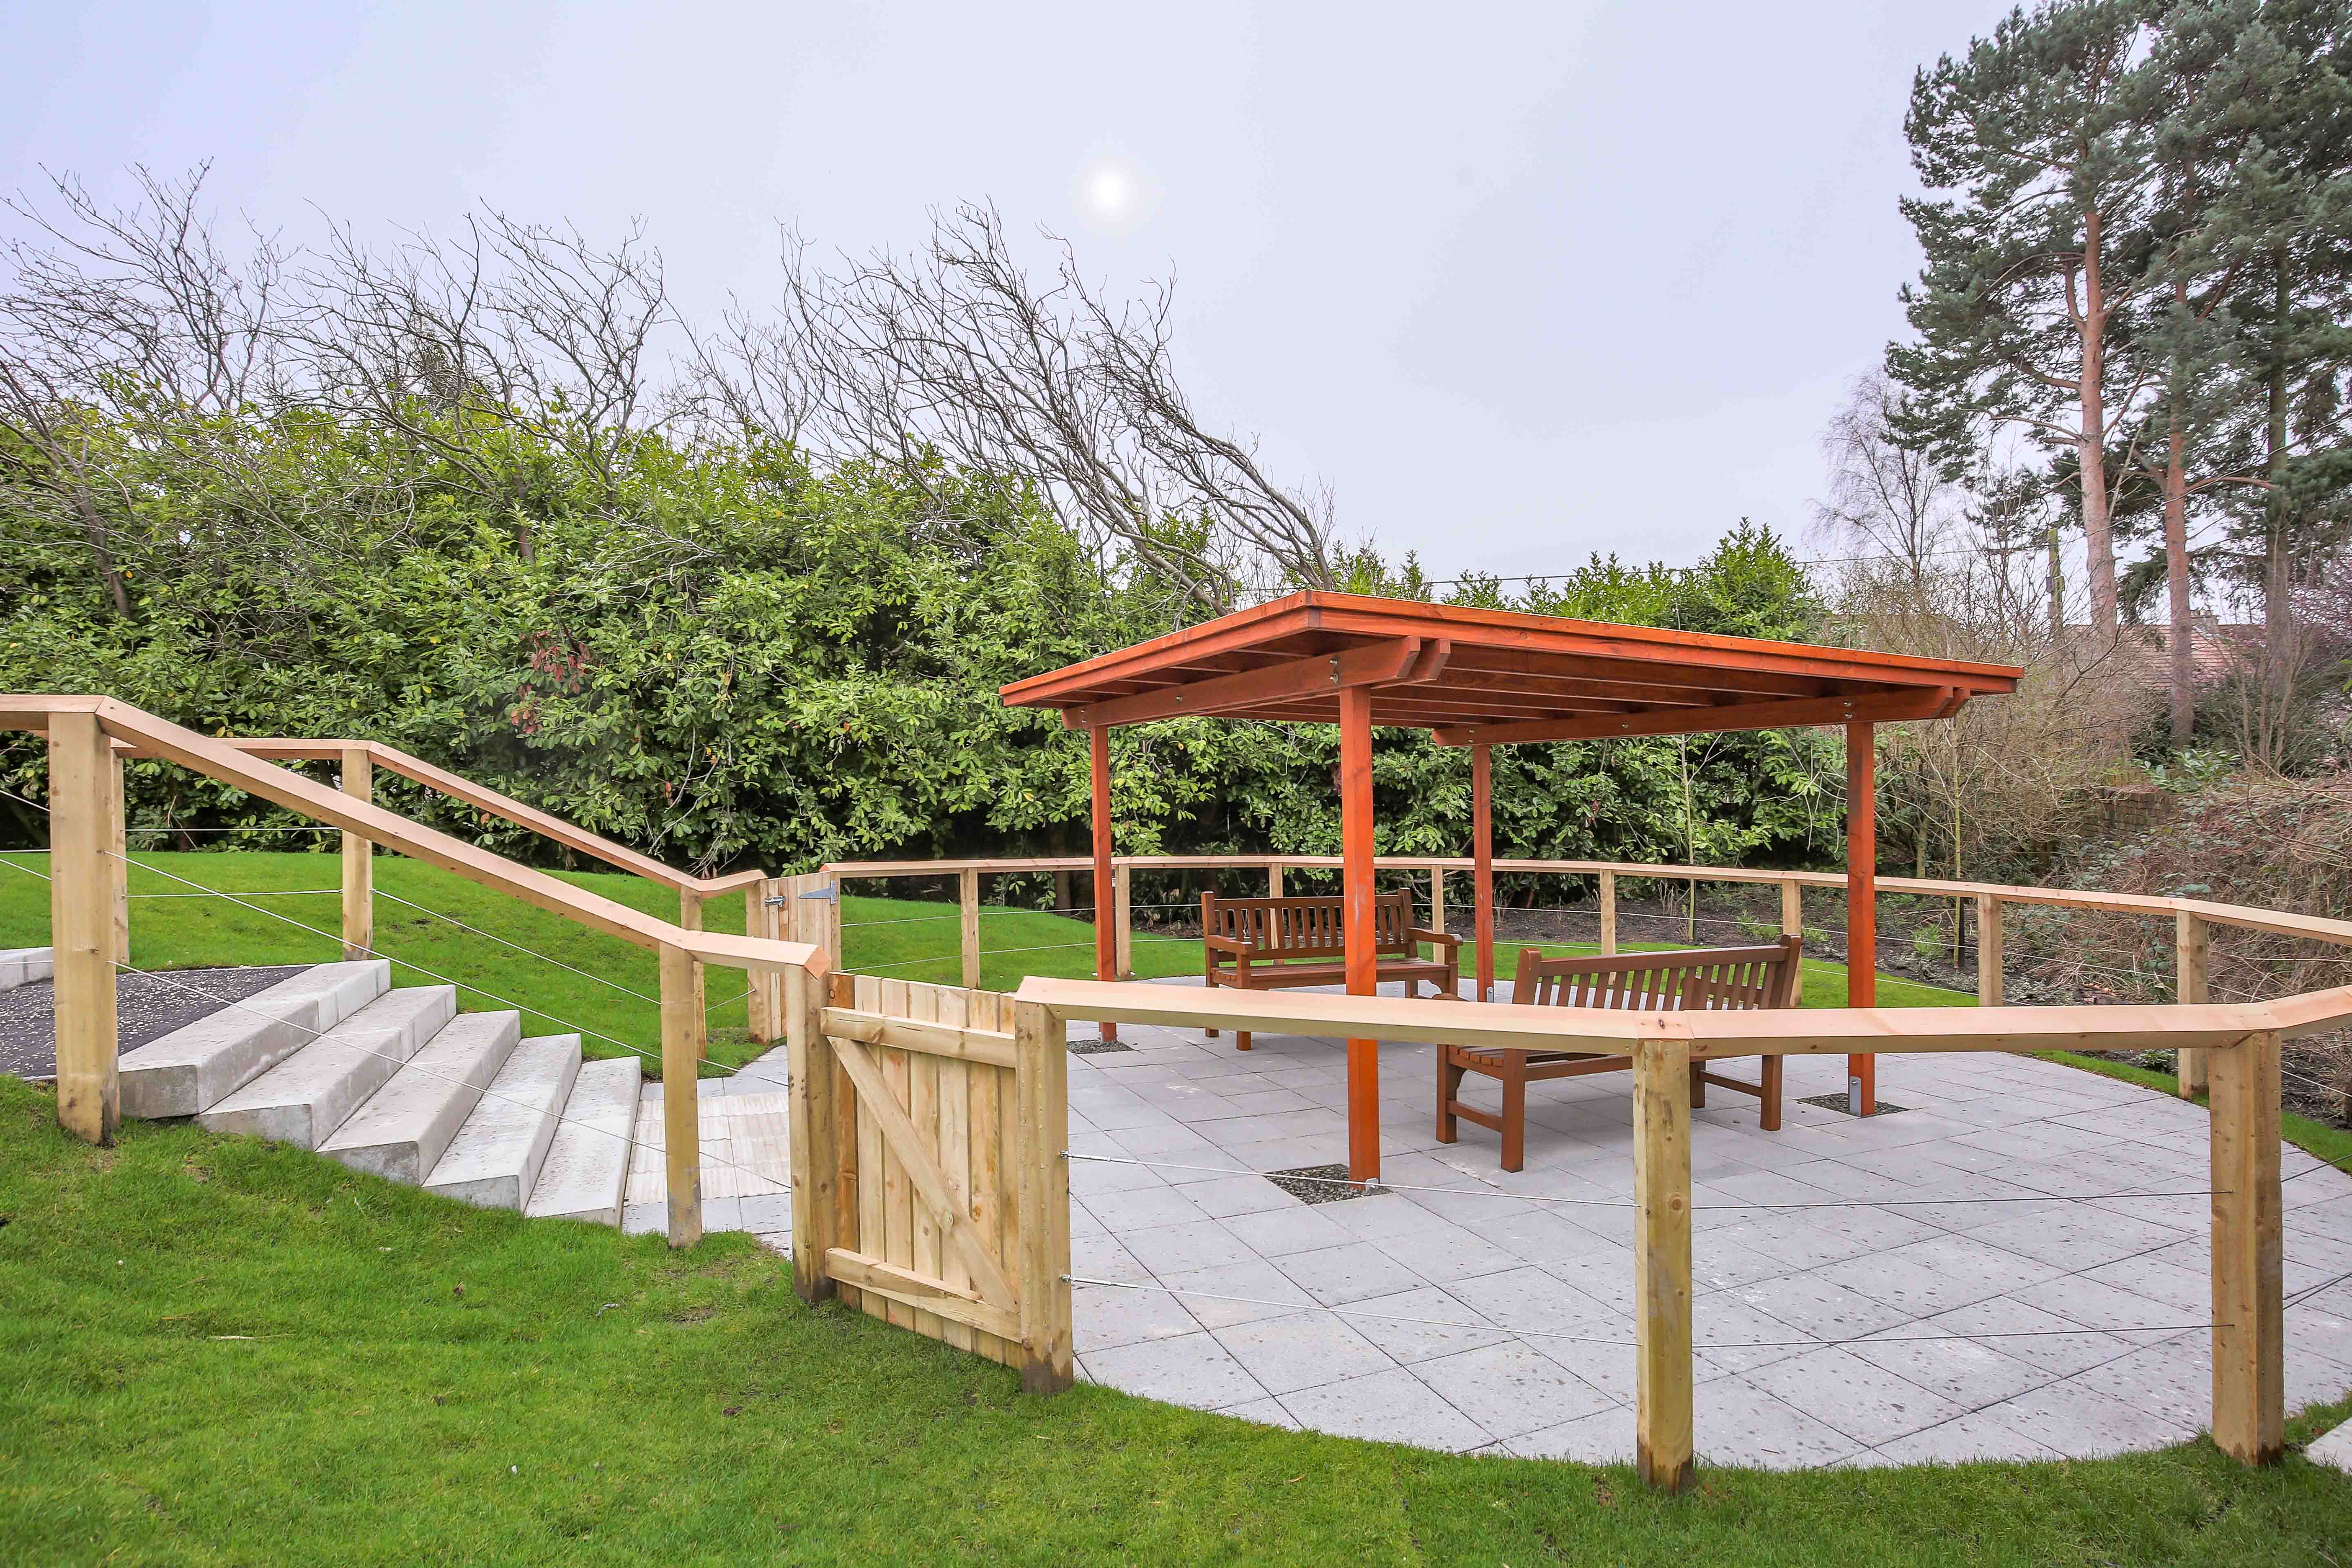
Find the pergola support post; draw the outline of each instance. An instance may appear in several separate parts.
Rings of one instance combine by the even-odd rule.
[[[1864,1008],[1875,1005],[1875,958],[1874,725],[1869,721],[1859,721],[1847,724],[1847,1001],[1849,1007]],[[1848,1056],[1848,1110],[1858,1118],[1875,1113],[1874,1055],[1853,1054]]]
[[[1112,848],[1108,727],[1097,725],[1089,728],[1091,846],[1093,864],[1093,913],[1097,980],[1111,981],[1118,977],[1118,964]],[[1104,1042],[1117,1041],[1117,1024],[1106,1020],[1098,1026]]]
[[[1475,999],[1482,1002],[1492,1001],[1495,981],[1491,745],[1476,742],[1470,747],[1473,784],[1474,939],[1475,963]]]
[[[1377,952],[1374,925],[1374,864],[1370,690],[1354,686],[1339,693],[1340,764],[1339,773],[1343,864],[1343,943],[1348,994],[1370,996],[1377,992]],[[1380,1174],[1379,1134],[1380,1121],[1379,1066],[1376,1040],[1351,1038],[1347,1041],[1349,1173],[1351,1182],[1372,1183]]]

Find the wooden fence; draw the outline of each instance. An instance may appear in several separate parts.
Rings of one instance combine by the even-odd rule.
[[[796,1288],[812,1302],[833,1291],[874,1317],[1020,1368],[1024,1388],[1044,1393],[1073,1383],[1066,1033],[1041,1007],[1000,994],[840,973],[821,984],[787,979],[791,1058],[793,1265]]]
[[[1039,1007],[1055,1020],[1101,1021],[1446,1044],[1493,1049],[1574,1050],[1632,1058],[1634,1084],[1633,1300],[1636,1345],[1636,1463],[1647,1480],[1674,1490],[1693,1481],[1695,1390],[1692,1323],[1692,1160],[1688,1076],[1692,1064],[1728,1057],[2116,1048],[2159,1039],[2204,1052],[2210,1070],[2212,1436],[2222,1450],[2248,1465],[2276,1461],[2284,1447],[2284,1332],[2280,1073],[2280,1038],[2336,1026],[2352,1015],[2352,987],[2255,1005],[1673,1012],[1651,1015],[1388,997],[1247,991],[1031,978],[1015,996],[1015,1007]]]

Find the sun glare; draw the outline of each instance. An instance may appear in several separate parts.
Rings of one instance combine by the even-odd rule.
[[[1149,222],[1157,207],[1160,192],[1157,184],[1137,160],[1122,153],[1108,152],[1095,154],[1081,166],[1073,183],[1072,202],[1080,224],[1094,234],[1118,238],[1134,233]]]

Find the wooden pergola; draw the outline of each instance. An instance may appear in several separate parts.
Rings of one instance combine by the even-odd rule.
[[[1375,993],[1372,730],[1380,726],[1430,729],[1439,743],[1470,747],[1474,784],[1475,994],[1488,999],[1495,985],[1490,752],[1495,744],[1843,725],[1848,735],[1848,1005],[1874,1004],[1874,725],[1952,716],[1970,696],[2012,691],[2020,668],[1331,593],[1304,592],[1002,688],[1007,706],[1053,707],[1090,738],[1097,977],[1116,978],[1115,931],[1103,908],[1113,879],[1108,734],[1113,727],[1191,714],[1337,724],[1340,730],[1343,925],[1349,993]],[[1349,1174],[1365,1183],[1379,1177],[1377,1042],[1348,1040]],[[1874,1109],[1874,1057],[1849,1056],[1850,1095],[1863,1114]]]

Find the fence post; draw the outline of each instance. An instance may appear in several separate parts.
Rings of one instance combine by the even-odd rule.
[[[664,1124],[667,1194],[667,1237],[673,1248],[695,1247],[702,1236],[697,1068],[706,1047],[700,963],[687,951],[665,943],[659,948]]]
[[[2231,1047],[2210,1052],[2212,1323],[2213,1438],[2223,1451],[2248,1466],[2275,1462],[2283,1454],[2284,1432],[2280,1037],[2274,1031],[2252,1034]]]
[[[2200,1005],[2210,1002],[2210,925],[2201,918],[2181,910],[2176,916],[2176,1004]],[[2180,1098],[2190,1099],[2208,1087],[2209,1063],[2207,1051],[2184,1048],[2176,1051],[2177,1091]]]
[[[1801,885],[1794,880],[1787,880],[1780,884],[1780,931],[1782,935],[1802,938],[1803,932],[1801,896]]]
[[[1432,912],[1432,930],[1441,933],[1444,933],[1444,870],[1441,868],[1433,868],[1430,872],[1430,894]]]
[[[1267,868],[1269,883],[1268,897],[1275,899],[1283,898],[1284,868],[1281,862],[1277,861],[1269,864]]]
[[[1977,895],[1977,944],[1978,999],[1980,1006],[1999,1006],[2003,1005],[2003,902],[1994,894]]]
[[[1074,1384],[1074,1340],[1070,1283],[1070,1212],[1066,1148],[1068,1118],[1066,1028],[1042,1003],[1014,1002],[1016,1128],[1017,1281],[1022,1346],[1022,1382],[1024,1392],[1045,1394],[1064,1391]]]
[[[981,984],[979,875],[978,868],[967,867],[959,873],[961,967],[961,985],[967,989],[977,989]]]
[[[1601,955],[1614,955],[1617,952],[1616,873],[1605,870],[1599,873],[1600,944]]]
[[[1694,1478],[1691,1166],[1689,1127],[1689,1040],[1654,1037],[1637,1042],[1633,1050],[1636,1373],[1636,1456],[1638,1471],[1649,1485],[1672,1493],[1687,1489]]]
[[[111,760],[111,784],[108,793],[110,870],[113,879],[112,917],[114,959],[127,967],[130,956],[128,873],[130,867],[125,795],[126,757],[108,742]]]
[[[373,955],[373,844],[366,837],[345,830],[341,836],[341,922],[343,955],[346,960],[362,959]],[[345,748],[340,756],[340,791],[360,801],[373,801],[373,754],[362,748]]]
[[[1132,979],[1131,871],[1127,866],[1117,866],[1113,872],[1114,930],[1115,939],[1115,975],[1121,980]]]
[[[771,1044],[788,1028],[782,1021],[780,995],[781,977],[772,972],[751,972],[747,973],[747,1016],[750,1039],[758,1044]],[[747,936],[773,941],[778,937],[776,910],[767,902],[772,889],[772,880],[764,878],[744,889],[745,913],[744,930]]]
[[[694,961],[691,980],[692,1004],[698,1022],[695,1034],[697,1058],[706,1058],[708,1053],[707,1026],[707,979],[702,963]],[[699,931],[704,929],[703,900],[700,893],[692,889],[680,889],[678,925],[684,930]]]
[[[835,1194],[840,1165],[834,1064],[822,1026],[827,989],[826,980],[797,965],[782,976],[790,1081],[789,1130],[793,1284],[802,1299],[814,1305],[835,1293],[826,1270],[827,1252],[839,1244],[835,1231]]]
[[[58,1121],[68,1131],[93,1144],[112,1145],[120,1121],[116,991],[115,909],[123,864],[108,853],[120,807],[109,799],[120,773],[110,744],[94,712],[56,712],[48,720],[51,903]]]

